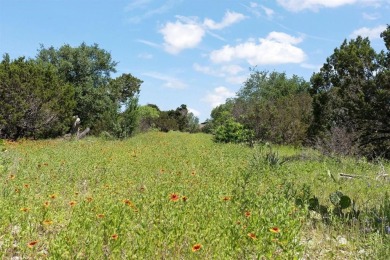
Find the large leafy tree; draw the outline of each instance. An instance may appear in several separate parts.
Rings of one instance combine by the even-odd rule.
[[[74,95],[74,90],[71,85],[63,81],[58,75],[55,66],[32,60],[27,60],[23,57],[11,61],[9,55],[5,54],[0,65],[0,138],[4,138],[15,139],[23,137],[30,137],[34,138],[51,137],[57,136],[62,134],[68,129],[72,119],[72,112],[75,106]]]
[[[253,70],[250,76],[237,94],[232,110],[232,114],[238,121],[254,131],[257,139],[267,140],[278,143],[288,143],[299,144],[305,139],[307,130],[311,119],[311,99],[308,93],[309,85],[305,80],[295,75],[290,78],[284,73],[260,71]]]
[[[334,128],[343,128],[346,134],[353,136],[354,141],[361,153],[369,157],[380,156],[390,157],[390,102],[389,65],[390,61],[389,48],[389,34],[390,30],[388,26],[386,31],[382,33],[387,49],[387,54],[383,51],[378,55],[371,46],[368,38],[358,37],[349,41],[344,41],[340,47],[335,49],[333,54],[328,58],[319,73],[313,74],[311,79],[313,102],[313,113],[314,119],[310,129],[310,136],[322,138]]]
[[[119,124],[118,114],[122,113],[121,111],[126,110],[127,116],[135,114],[133,113],[128,113],[136,103],[142,81],[138,79],[130,74],[124,74],[114,79],[111,78],[111,73],[115,73],[117,62],[113,61],[110,53],[102,49],[96,44],[89,46],[84,43],[77,47],[72,47],[69,45],[64,45],[58,49],[52,47],[46,48],[42,45],[37,56],[38,60],[49,63],[55,66],[61,78],[73,86],[75,95],[76,106],[72,114],[80,116],[83,127],[92,127],[97,132],[112,129]],[[129,129],[133,127],[125,127]]]

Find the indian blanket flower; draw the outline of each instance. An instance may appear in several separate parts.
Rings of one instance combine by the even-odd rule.
[[[270,232],[275,233],[279,233],[280,231],[281,230],[277,227],[272,227],[270,230]]]
[[[173,192],[170,196],[170,200],[175,202],[179,200],[180,198],[178,194],[174,193]]]
[[[29,211],[29,208],[25,207],[22,207],[20,210],[20,211],[27,212]]]
[[[50,202],[49,201],[45,201],[43,205],[43,206],[47,208],[48,206],[49,208]]]
[[[9,174],[9,179],[13,180],[14,178],[15,180],[15,175],[11,174],[10,176]]]
[[[251,216],[251,212],[250,211],[246,211],[245,213],[245,217],[249,218]]]
[[[36,241],[32,241],[28,243],[27,242],[27,246],[30,248],[32,248],[39,242],[35,240]]]
[[[117,234],[113,234],[111,237],[111,239],[116,240],[117,240],[119,236]]]
[[[255,234],[253,233],[248,233],[248,237],[254,240],[258,239],[257,238]]]
[[[28,184],[24,184],[24,188],[29,188],[30,185]]]
[[[100,218],[104,218],[106,216],[103,214],[98,214],[97,217]]]
[[[69,204],[72,208],[74,206],[78,203],[75,201],[70,201]]]
[[[86,200],[88,202],[90,202],[94,199],[91,197],[87,197]]]
[[[50,193],[49,198],[53,199],[57,198],[57,195],[55,194],[51,194]]]
[[[222,200],[225,201],[230,201],[231,199],[232,198],[228,196],[224,196]]]
[[[183,203],[184,201],[185,203],[188,199],[188,197],[184,196],[182,196]]]
[[[130,200],[126,199],[122,201],[124,202],[124,203],[129,206],[133,207],[134,206],[132,202]]]
[[[194,252],[199,251],[202,247],[202,245],[200,244],[196,244],[192,247],[192,251]]]

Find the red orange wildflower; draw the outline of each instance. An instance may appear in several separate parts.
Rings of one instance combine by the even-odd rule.
[[[70,201],[69,204],[72,208],[74,206],[78,203],[75,201]]]
[[[245,213],[245,217],[249,218],[251,216],[251,212],[250,211],[246,211]]]
[[[117,234],[113,234],[111,237],[111,239],[116,240],[117,240],[119,236]]]
[[[32,241],[28,243],[27,242],[27,246],[30,248],[32,248],[39,242],[35,240],[36,241]]]
[[[200,244],[196,244],[192,247],[192,251],[194,252],[199,251],[202,247],[202,245]]]
[[[174,193],[173,192],[170,196],[170,200],[175,202],[179,200],[180,198],[178,194]]]
[[[257,238],[255,234],[253,233],[248,233],[248,237],[249,237],[254,240],[258,239]]]
[[[277,227],[274,227],[270,229],[270,232],[275,233],[279,233],[280,231],[281,230]]]

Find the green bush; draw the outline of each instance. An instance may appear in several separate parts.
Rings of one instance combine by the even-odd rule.
[[[247,129],[241,124],[237,122],[230,118],[230,119],[226,120],[223,124],[216,128],[214,135],[214,142],[235,143],[244,143],[251,142],[253,139],[254,134],[252,130]]]

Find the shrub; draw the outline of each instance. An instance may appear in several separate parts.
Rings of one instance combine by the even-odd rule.
[[[254,134],[252,130],[247,129],[241,124],[235,121],[233,121],[235,120],[231,118],[227,120],[215,130],[214,137],[214,141],[216,142],[233,143],[244,143],[251,142],[253,139]]]

